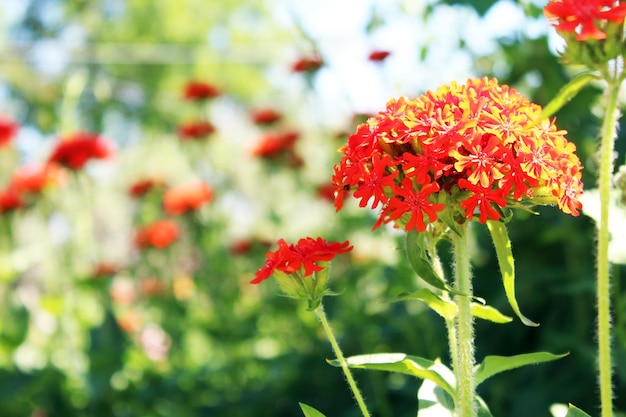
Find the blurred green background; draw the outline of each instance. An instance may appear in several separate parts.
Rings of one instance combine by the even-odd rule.
[[[326,309],[345,353],[401,352],[448,361],[444,321],[417,302],[385,304],[384,300],[422,285],[404,259],[401,233],[392,229],[370,231],[375,215],[350,203],[339,215],[321,189],[330,181],[339,148],[358,122],[398,95],[414,96],[449,81],[493,75],[544,106],[577,70],[564,67],[555,55],[560,41],[541,14],[542,1],[301,0],[4,0],[0,7],[0,116],[21,125],[11,145],[0,149],[0,190],[21,165],[44,161],[61,136],[79,131],[94,131],[117,144],[114,157],[90,162],[84,171],[71,172],[62,184],[50,186],[26,206],[0,214],[0,417],[145,416],[300,416],[298,401],[308,404],[331,416],[358,416],[342,374],[324,362],[333,355],[312,313],[281,295],[271,280],[258,286],[248,284],[270,246],[281,236],[290,242],[306,236],[353,242],[355,251],[334,263],[331,287],[341,295],[326,299]],[[590,218],[566,216],[548,206],[537,216],[519,213],[509,227],[517,268],[517,293],[522,312],[542,326],[528,329],[517,320],[506,325],[477,322],[477,358],[540,351],[571,352],[565,359],[501,374],[479,388],[495,417],[548,416],[550,404],[570,402],[594,415],[598,407],[595,369],[594,226]],[[182,236],[166,249],[139,249],[132,241],[138,227],[170,216],[162,210],[164,188],[198,178],[211,186],[214,199],[197,210],[175,218]],[[586,189],[595,183],[600,87],[590,85],[557,114],[557,126],[568,131],[583,163]],[[358,370],[355,374],[376,417],[415,416],[418,379]],[[477,227],[473,257],[475,293],[509,314],[490,240],[483,227]],[[617,265],[613,271],[616,408],[626,411],[626,269]],[[215,85],[222,94],[200,103],[183,99],[183,88],[192,79]],[[271,135],[297,134],[294,146],[276,155],[261,155],[260,146]],[[215,132],[196,140],[183,140],[179,127],[200,120],[213,124]],[[251,114],[257,109],[272,109],[283,117],[268,125],[256,124]],[[139,199],[129,195],[129,187],[148,178],[160,183]],[[319,56],[324,64],[314,71],[293,71],[298,59]],[[624,162],[625,140],[617,139],[618,163]],[[383,61],[367,59],[372,51],[391,52]]]

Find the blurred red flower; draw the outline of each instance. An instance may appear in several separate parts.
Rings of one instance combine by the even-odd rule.
[[[296,73],[305,72],[314,72],[318,70],[324,63],[321,57],[316,55],[312,55],[307,57],[302,57],[292,64],[292,71]]]
[[[252,155],[254,156],[271,159],[276,157],[285,152],[292,152],[294,148],[295,143],[299,137],[299,133],[291,131],[286,132],[267,132],[262,136],[252,151]]]
[[[139,180],[134,183],[129,187],[128,192],[131,197],[138,198],[143,196],[151,190],[156,187],[163,185],[162,181],[158,179],[153,179],[147,178],[149,179],[143,179]]]
[[[148,277],[142,279],[139,283],[139,288],[141,293],[146,296],[153,296],[159,294],[163,292],[165,288],[165,284],[159,279],[155,277]]]
[[[194,139],[201,139],[206,137],[215,132],[215,127],[211,123],[204,121],[197,121],[193,122],[190,122],[183,124],[178,127],[178,133],[179,137],[183,140]]]
[[[221,91],[215,86],[211,84],[204,82],[195,80],[191,80],[186,84],[184,88],[183,95],[184,99],[191,101],[200,101],[209,99],[214,98],[220,95]]]
[[[7,119],[0,118],[0,148],[8,146],[12,140],[19,129],[19,125],[12,121]]]
[[[213,192],[209,185],[199,180],[194,181],[182,184],[172,187],[165,192],[163,199],[163,204],[165,212],[171,215],[179,215],[191,210],[196,210],[206,203],[210,202],[213,197]]]
[[[275,110],[270,108],[262,108],[260,109],[256,109],[251,111],[251,118],[254,123],[258,125],[268,125],[272,124],[276,122],[282,118],[281,114]]]
[[[114,151],[113,143],[108,140],[101,137],[97,134],[85,132],[79,132],[63,138],[59,141],[49,157],[48,161],[60,164],[68,167],[74,170],[82,169],[90,159],[105,159],[111,157]]]
[[[157,221],[151,224],[138,229],[135,236],[135,244],[140,248],[154,247],[162,249],[167,247],[177,240],[180,234],[179,226],[174,221],[165,219]]]
[[[3,190],[0,190],[0,213],[3,213],[18,209],[24,205],[22,198],[19,192],[13,187],[9,186]]]
[[[391,52],[384,50],[374,50],[369,54],[368,59],[369,60],[373,62],[381,62],[385,60],[391,53]]]

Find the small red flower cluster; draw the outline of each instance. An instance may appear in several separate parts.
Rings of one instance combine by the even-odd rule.
[[[201,101],[214,98],[219,96],[221,92],[217,87],[211,84],[202,81],[190,80],[185,86],[183,91],[183,95],[184,99],[191,101]]]
[[[386,50],[374,50],[368,55],[368,60],[374,62],[382,62],[388,58],[391,54],[391,52]]]
[[[346,193],[354,189],[354,197],[361,199],[359,206],[383,207],[374,228],[392,221],[408,230],[424,231],[428,224],[440,219],[442,210],[451,210],[449,218],[473,219],[476,211],[480,222],[500,219],[502,207],[518,206],[523,202],[533,204],[556,204],[564,212],[578,215],[581,204],[578,200],[582,190],[580,161],[574,153],[575,148],[549,120],[540,121],[541,107],[529,101],[512,88],[498,85],[497,79],[469,79],[465,85],[451,83],[412,100],[401,98],[389,102],[386,109],[359,126],[340,150],[344,155],[335,169],[334,176],[336,209],[340,211]]]
[[[19,125],[12,121],[7,119],[0,118],[0,148],[5,147],[9,145],[19,129]]]
[[[108,158],[113,154],[114,150],[113,144],[109,141],[101,137],[97,134],[84,132],[79,132],[68,136],[59,141],[49,157],[48,161],[66,166],[71,169],[76,170],[82,169],[90,159],[104,159]]]
[[[342,243],[338,242],[330,242],[320,238],[315,239],[309,237],[300,239],[296,244],[288,244],[282,239],[278,239],[278,249],[273,252],[266,252],[266,263],[256,272],[255,277],[250,283],[257,284],[267,279],[277,271],[287,274],[299,274],[303,277],[309,276],[326,268],[326,266],[319,263],[330,262],[336,255],[350,252],[353,248],[348,241]]]
[[[194,140],[203,139],[215,132],[215,126],[209,122],[205,121],[196,121],[183,124],[178,127],[178,135],[181,140]]]
[[[158,179],[154,178],[144,178],[137,181],[130,185],[128,189],[128,194],[132,197],[137,198],[142,197],[155,188],[162,186],[164,184],[163,180]]]
[[[606,33],[602,30],[608,21],[619,25],[625,22],[626,10],[626,3],[620,1],[610,0],[551,0],[544,9],[544,13],[547,18],[552,21],[556,29],[561,32],[568,33],[576,33],[575,39],[579,41],[585,41],[589,39],[594,39],[599,40],[608,38]]]
[[[295,144],[300,136],[298,132],[292,131],[286,131],[282,132],[265,132],[251,151],[252,156],[270,160],[275,160],[283,157],[288,165],[292,167],[298,167],[303,164],[303,160],[297,153],[295,149]]]
[[[66,177],[65,173],[59,165],[54,163],[48,163],[44,164],[36,163],[28,163],[19,167],[14,171],[8,184],[4,190],[0,192],[0,213],[24,207],[29,205],[29,198],[34,195],[42,193],[47,186],[54,185],[59,185],[65,181]]]
[[[252,110],[250,116],[254,124],[259,125],[270,125],[280,120],[282,116],[280,113],[273,109],[269,108],[261,108]]]

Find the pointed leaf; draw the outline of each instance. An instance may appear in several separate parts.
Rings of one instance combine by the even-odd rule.
[[[444,299],[426,288],[410,293],[401,293],[391,301],[405,301],[418,300],[425,303],[438,314],[448,321],[453,320],[457,313],[457,306],[453,301]]]
[[[454,399],[456,395],[454,387],[455,383],[452,371],[439,361],[433,361],[415,356],[409,356],[403,353],[379,353],[354,356],[345,359],[349,367],[354,368],[377,370],[400,373],[410,375],[422,379],[431,380],[443,389]],[[326,361],[333,366],[340,367],[339,361],[335,359]]]
[[[590,415],[571,404],[569,404],[568,411],[568,412],[565,417],[590,417]]]
[[[406,241],[406,251],[409,262],[417,275],[429,284],[438,289],[459,295],[459,293],[453,290],[435,270],[433,266],[433,261],[430,256],[428,245],[429,244],[426,238],[426,233],[420,233],[415,231],[407,232]]]
[[[595,74],[588,72],[583,72],[583,73],[576,75],[571,81],[561,88],[554,98],[544,107],[542,112],[539,117],[535,120],[534,124],[538,124],[543,119],[551,116],[557,112],[579,92],[584,87],[591,81],[598,78]]]
[[[515,295],[515,278],[514,259],[512,254],[511,243],[505,225],[500,222],[488,220],[487,225],[493,240],[502,277],[506,296],[513,310],[523,323],[528,326],[538,326],[539,324],[532,321],[525,317],[520,310]]]
[[[301,409],[305,417],[326,417],[325,415],[314,408],[303,403],[299,403]]]
[[[473,302],[471,305],[471,312],[473,316],[479,318],[497,323],[507,323],[512,321],[511,317],[505,315],[495,308],[494,307]]]
[[[547,352],[537,352],[533,353],[523,354],[508,357],[502,356],[488,356],[484,358],[483,362],[476,367],[475,370],[476,385],[478,385],[487,379],[496,374],[523,366],[556,360],[567,356],[569,353],[562,354],[558,355]]]

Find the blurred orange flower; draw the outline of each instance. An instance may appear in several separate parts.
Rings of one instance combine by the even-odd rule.
[[[138,229],[135,236],[135,244],[140,248],[154,247],[162,249],[169,246],[178,239],[180,232],[179,226],[174,221],[165,219],[157,221],[147,226]]]
[[[196,210],[206,203],[210,202],[213,197],[213,191],[207,184],[199,180],[175,186],[167,190],[163,198],[163,204],[165,212],[171,215],[179,215],[191,210]]]

